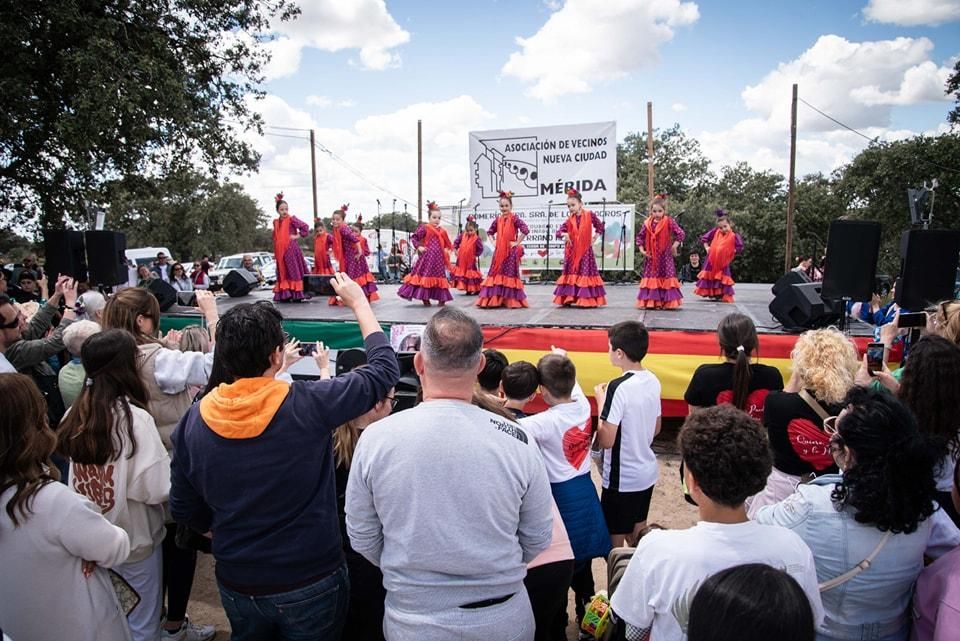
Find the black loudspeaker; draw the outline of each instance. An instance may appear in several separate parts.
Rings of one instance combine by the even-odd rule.
[[[839,299],[847,297],[855,301],[870,301],[876,286],[876,269],[879,253],[881,227],[880,223],[872,221],[835,220],[829,226],[822,292],[823,297],[829,299]]]
[[[783,291],[787,289],[793,284],[799,284],[811,282],[806,273],[791,270],[779,278],[772,288],[772,292],[775,297]]]
[[[896,303],[905,310],[920,311],[941,301],[954,298],[960,246],[960,230],[909,230],[901,236],[901,255],[902,261],[901,272],[896,289]]]
[[[364,348],[349,348],[351,349],[338,350],[337,354],[335,370],[335,375],[339,376],[350,371],[355,368],[366,364],[367,360]]]
[[[809,282],[808,283],[794,284],[780,292],[769,305],[769,312],[788,330],[801,330],[827,326],[838,319],[829,303],[825,302],[821,296],[821,283]]]
[[[165,312],[178,302],[178,292],[169,284],[159,279],[155,279],[150,281],[148,288],[151,293],[157,298],[161,312]]]
[[[186,307],[196,307],[196,292],[192,291],[177,291],[178,305]]]
[[[231,297],[239,297],[247,295],[252,289],[256,287],[258,282],[255,274],[245,269],[234,269],[225,276],[222,283],[223,290]]]
[[[89,274],[89,279],[92,285],[103,285],[110,286],[122,284],[128,282],[128,274],[125,253],[127,247],[125,234],[118,232],[97,230],[85,232],[85,241],[88,260]]]
[[[86,281],[88,276],[83,232],[63,230],[45,230],[43,233],[49,293],[53,292],[58,275],[67,275],[80,281]]]
[[[398,352],[397,356],[400,372],[400,378],[395,387],[395,398],[397,402],[392,412],[397,412],[415,407],[420,400],[421,386],[420,380],[413,363],[416,352]]]

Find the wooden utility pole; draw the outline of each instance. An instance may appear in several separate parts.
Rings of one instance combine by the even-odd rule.
[[[647,143],[648,171],[648,202],[653,200],[654,196],[654,174],[655,170],[654,163],[653,124],[653,119],[652,102],[647,102],[647,134],[648,132]]]
[[[792,89],[790,144],[789,180],[786,225],[785,261],[784,272],[788,272],[792,269],[793,223],[796,195],[795,171],[796,159],[797,109],[798,95],[798,85],[793,83]]]
[[[418,176],[417,180],[418,188],[417,204],[418,214],[418,223],[422,223],[422,161],[423,157],[422,138],[422,121],[418,119],[417,126],[417,168]]]
[[[311,128],[310,133],[311,168],[312,178],[312,194],[313,212],[314,222],[318,219],[317,185],[317,180],[315,156],[315,131]]]

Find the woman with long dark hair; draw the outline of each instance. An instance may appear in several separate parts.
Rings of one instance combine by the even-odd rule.
[[[124,330],[112,329],[91,336],[82,346],[81,357],[88,379],[83,389],[58,430],[58,452],[70,460],[69,486],[97,504],[107,519],[127,532],[131,545],[130,556],[116,570],[140,596],[140,602],[128,616],[134,641],[155,641],[160,635],[162,591],[162,543],[164,536],[164,508],[170,489],[170,459],[147,409],[148,395],[137,369],[138,348],[134,338]]]
[[[717,364],[703,364],[696,370],[684,396],[691,413],[699,408],[728,403],[746,412],[758,420],[762,420],[766,398],[769,392],[783,390],[783,379],[781,373],[774,367],[753,362],[753,358],[758,354],[759,342],[755,325],[749,317],[740,313],[732,313],[723,317],[718,325],[717,336],[724,362]]]
[[[914,583],[923,567],[925,555],[936,559],[960,542],[960,533],[942,511],[937,510],[934,472],[938,452],[920,431],[910,410],[890,394],[855,386],[845,397],[840,415],[825,420],[831,453],[842,474],[826,475],[798,488],[786,501],[759,509],[755,517],[758,522],[785,526],[799,534],[813,552],[826,616],[817,636],[818,640],[871,638],[880,641],[906,641],[908,634],[908,608]]]
[[[96,639],[100,641],[129,641],[130,633],[106,569],[125,561],[130,551],[130,542],[126,533],[106,520],[97,506],[57,481],[60,475],[50,460],[58,439],[48,425],[45,403],[37,387],[27,375],[0,373],[0,396],[3,400],[3,410],[0,414],[0,556],[3,566],[0,576],[0,627],[14,639]]]
[[[168,453],[171,447],[170,434],[193,403],[191,390],[207,384],[213,361],[213,353],[181,352],[178,348],[179,332],[172,332],[165,337],[166,343],[159,339],[160,311],[157,299],[146,290],[131,288],[122,291],[111,297],[104,309],[103,329],[122,329],[130,333],[138,344],[138,372],[147,393],[147,407]],[[215,635],[214,626],[191,624],[185,616],[192,588],[196,564],[196,550],[180,548],[176,543],[176,524],[168,522],[166,536],[163,543],[163,578],[167,600],[165,629],[166,638],[204,641]],[[197,291],[197,303],[205,318],[212,342],[219,317],[213,295],[207,291]]]
[[[936,471],[938,501],[959,527],[960,519],[951,499],[951,493],[953,474],[960,451],[960,418],[956,412],[960,404],[960,347],[941,336],[931,335],[923,338],[912,347],[909,358],[901,373],[899,386],[890,381],[899,397],[916,416],[920,430],[931,438],[941,458]]]

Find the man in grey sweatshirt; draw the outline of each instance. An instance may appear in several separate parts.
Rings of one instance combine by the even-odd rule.
[[[533,617],[523,581],[527,563],[550,544],[552,525],[551,493],[544,466],[535,443],[513,422],[470,404],[477,375],[484,365],[480,325],[460,311],[448,307],[437,312],[427,325],[414,365],[422,384],[424,402],[412,409],[397,413],[368,427],[358,443],[351,468],[346,497],[346,524],[352,547],[383,570],[386,596],[384,630],[389,641],[437,641],[455,638],[482,641],[497,639],[533,640]]]

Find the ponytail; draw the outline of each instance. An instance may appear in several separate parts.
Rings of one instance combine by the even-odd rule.
[[[738,409],[746,411],[747,402],[750,390],[751,374],[750,358],[743,345],[738,345],[736,359],[734,365],[732,388],[733,394],[733,405]]]

